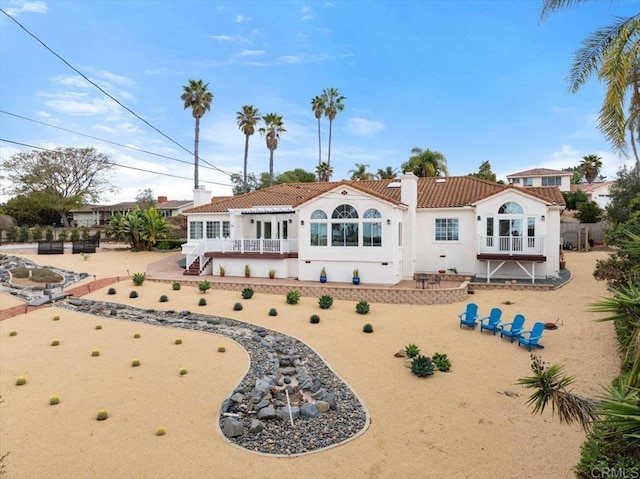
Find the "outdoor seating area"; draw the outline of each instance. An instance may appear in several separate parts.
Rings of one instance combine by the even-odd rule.
[[[416,273],[415,272],[414,276],[416,283],[416,289],[420,284],[422,289],[425,289],[425,286],[430,289],[435,288],[441,288],[442,275],[438,274]]]
[[[492,308],[489,315],[481,318],[478,317],[478,305],[474,303],[468,303],[464,312],[459,314],[460,328],[464,326],[474,329],[479,323],[481,333],[485,330],[491,331],[494,335],[499,332],[501,337],[508,337],[511,344],[516,339],[518,346],[525,346],[530,352],[532,348],[544,349],[544,346],[539,343],[545,328],[545,324],[541,322],[535,322],[531,330],[524,330],[526,319],[524,315],[519,313],[515,314],[512,321],[504,323],[501,322],[502,314],[502,310],[496,307]]]

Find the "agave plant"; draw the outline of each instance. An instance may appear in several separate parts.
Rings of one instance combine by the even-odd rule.
[[[445,372],[449,371],[451,367],[451,363],[446,354],[436,353],[432,357],[432,361],[439,371]]]
[[[356,312],[359,314],[366,314],[370,311],[370,306],[368,302],[364,300],[360,300],[356,305]]]
[[[300,294],[297,290],[292,290],[286,293],[286,300],[287,304],[296,304],[299,302],[300,298]]]
[[[241,292],[242,297],[245,299],[251,299],[254,294],[254,290],[252,288],[248,287],[245,287]]]
[[[412,343],[406,346],[405,347],[405,352],[408,358],[413,358],[419,355],[420,351],[420,349],[417,345]]]
[[[199,282],[198,283],[198,287],[201,292],[204,293],[211,288],[211,284],[210,281],[206,280],[204,280]]]
[[[331,307],[333,303],[333,299],[332,296],[325,294],[320,297],[318,301],[318,304],[321,309],[327,309]]]
[[[146,273],[135,273],[132,277],[132,280],[135,286],[141,286],[144,282],[146,278]]]
[[[417,357],[413,358],[411,365],[411,372],[419,377],[426,377],[432,375],[434,372],[434,366],[432,360],[427,356],[418,355]]]

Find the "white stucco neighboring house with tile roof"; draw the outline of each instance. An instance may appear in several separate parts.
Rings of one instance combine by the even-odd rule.
[[[536,168],[507,175],[508,183],[516,186],[529,187],[554,186],[558,187],[560,191],[567,192],[571,190],[571,181],[573,173],[569,171],[564,171],[545,168]]]
[[[532,280],[556,276],[559,270],[560,236],[560,214],[566,204],[558,187],[521,188],[513,185],[503,185],[468,176],[419,178],[410,173],[399,179],[282,184],[233,197],[213,198],[209,203],[207,190],[195,190],[195,206],[183,212],[188,218],[188,242],[183,247],[189,274],[217,275],[221,264],[229,276],[243,276],[245,265],[250,267],[252,276],[267,277],[270,269],[276,269],[276,276],[317,282],[322,268],[326,268],[329,282],[347,283],[351,281],[353,269],[358,268],[362,282],[393,285],[418,273],[434,273],[442,269],[455,269],[458,273],[486,278],[524,278]]]
[[[613,181],[606,181],[602,182],[583,183],[571,185],[571,191],[574,192],[578,190],[582,190],[590,201],[596,202],[600,208],[606,208],[610,203],[610,193],[611,187],[617,182]]]

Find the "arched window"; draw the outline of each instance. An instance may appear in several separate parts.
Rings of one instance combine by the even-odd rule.
[[[382,242],[382,222],[380,221],[383,215],[376,209],[372,208],[367,210],[366,210],[363,216],[363,246],[368,247],[380,247]]]
[[[328,239],[327,230],[328,230],[326,221],[328,218],[326,213],[322,210],[318,209],[311,214],[310,231],[310,246],[327,246]]]
[[[506,202],[499,208],[498,213],[499,214],[522,214],[524,213],[523,209],[518,203],[512,202]]]
[[[332,241],[331,246],[359,246],[358,218],[358,214],[355,208],[347,204],[344,204],[337,207],[332,214],[332,219],[339,220],[331,223],[332,231]]]

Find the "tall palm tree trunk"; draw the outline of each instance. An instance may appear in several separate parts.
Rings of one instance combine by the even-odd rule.
[[[332,129],[332,121],[333,120],[329,119],[329,129],[328,148],[328,155],[327,162],[329,169],[331,165],[330,161],[331,153]]]
[[[322,163],[321,154],[321,128],[320,117],[317,118],[318,126],[318,134],[319,154],[319,161],[318,165],[320,165]]]
[[[246,193],[248,192],[247,181],[248,156],[249,142],[249,135],[245,135],[246,139],[245,140],[244,163],[244,171],[243,182],[244,192]]]
[[[194,189],[198,189],[199,187],[198,167],[199,155],[198,149],[199,147],[199,127],[200,119],[197,115],[195,118],[195,128],[194,151]]]
[[[273,149],[270,149],[270,153],[269,170],[269,186],[273,186],[273,167],[274,163],[273,159],[274,151]]]

